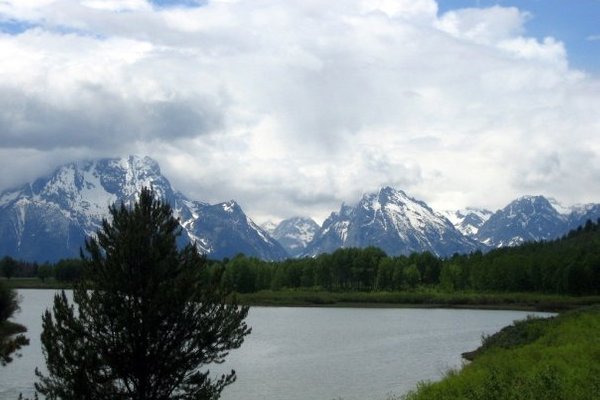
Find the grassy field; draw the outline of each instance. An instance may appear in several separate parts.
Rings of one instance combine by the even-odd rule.
[[[262,291],[235,295],[240,303],[249,305],[272,306],[320,306],[343,307],[402,307],[437,308],[441,307],[454,308],[506,309],[544,311],[559,311],[572,309],[587,305],[600,304],[600,296],[579,297],[536,293],[488,293],[466,292],[448,292],[430,288],[422,288],[414,290],[390,292],[386,291],[376,292],[361,292],[357,291],[333,292],[315,289],[297,290]],[[8,280],[0,278],[7,286],[17,289],[68,289],[72,287],[69,283],[48,279],[43,282],[37,278],[12,278]]]
[[[358,306],[369,307],[438,307],[508,309],[523,310],[556,311],[572,309],[585,305],[600,304],[600,296],[578,297],[532,293],[486,293],[464,292],[445,292],[434,289],[419,289],[414,291],[382,292],[336,292],[300,290],[263,291],[246,294],[237,294],[238,299],[242,304],[272,306],[325,306],[354,307]]]
[[[39,278],[16,278],[14,277],[10,279],[0,278],[0,282],[1,281],[7,286],[14,289],[68,289],[72,287],[72,285],[66,282],[62,282],[58,281],[53,278],[49,278],[42,282]]]
[[[450,371],[442,381],[435,383],[423,383],[413,392],[401,398],[405,400],[530,400],[537,399],[566,400],[587,400],[600,398],[600,313],[600,306],[566,312],[548,320],[531,319],[517,323],[484,340],[482,347],[472,354],[473,362],[467,365],[461,371]]]

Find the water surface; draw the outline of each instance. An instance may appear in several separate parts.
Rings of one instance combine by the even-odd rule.
[[[252,307],[247,321],[253,330],[241,348],[232,352],[225,365],[211,367],[212,371],[218,372],[233,368],[238,374],[238,381],[224,390],[222,400],[329,400],[341,397],[346,400],[383,400],[390,394],[401,394],[413,389],[420,380],[438,379],[450,368],[461,367],[460,353],[474,349],[480,344],[482,334],[492,334],[517,319],[522,319],[531,313],[516,311],[477,310],[376,308],[278,308]],[[15,319],[28,327],[31,344],[24,349],[23,356],[0,370],[0,399],[15,399],[20,391],[31,396],[35,366],[43,368],[44,361],[40,346],[41,316],[44,310],[51,306],[54,290],[20,290],[22,311]]]

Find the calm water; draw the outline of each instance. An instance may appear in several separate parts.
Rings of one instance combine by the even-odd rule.
[[[231,353],[226,364],[212,369],[216,372],[226,368],[235,368],[239,380],[224,391],[222,400],[329,400],[341,397],[346,400],[384,400],[388,394],[402,394],[415,387],[417,381],[440,378],[447,369],[461,366],[461,352],[472,350],[480,344],[481,334],[492,334],[517,319],[524,319],[528,313],[509,311],[423,309],[272,308],[253,307],[247,319],[253,330],[241,348]],[[54,290],[20,290],[22,312],[15,318],[28,327],[31,343],[23,352],[23,356],[4,368],[0,367],[0,399],[16,399],[18,393],[31,394],[35,367],[44,365],[40,347],[41,315],[51,304]]]

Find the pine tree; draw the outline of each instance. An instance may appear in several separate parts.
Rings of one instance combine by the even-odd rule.
[[[191,244],[179,251],[175,240],[182,231],[169,205],[155,198],[152,190],[143,188],[138,200],[131,207],[114,205],[110,209],[112,222],[105,220],[96,236],[86,240],[85,269],[84,278],[75,285],[72,304],[63,292],[55,297],[52,312],[47,311],[43,317],[42,345],[48,369],[47,377],[37,370],[36,390],[48,399],[106,400],[217,399],[224,388],[235,380],[235,371],[214,379],[205,368],[209,363],[222,363],[230,350],[239,347],[250,330],[244,321],[249,308],[225,302],[226,293],[219,289],[218,277],[207,282],[205,278],[207,263]]]
[[[15,291],[7,287],[0,282],[0,365],[5,366],[13,360],[13,355],[18,353],[21,348],[30,342],[22,333],[26,331],[25,326],[8,321],[19,308],[17,295]]]

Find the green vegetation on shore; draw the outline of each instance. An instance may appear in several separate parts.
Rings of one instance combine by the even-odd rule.
[[[450,371],[442,381],[434,383],[427,382],[421,383],[415,391],[403,396],[403,400],[513,400],[547,399],[558,400],[586,400],[599,398],[600,386],[600,307],[597,306],[563,313],[556,317],[546,320],[532,318],[516,323],[489,337],[484,338],[482,347],[469,355],[474,360],[459,371]]]
[[[28,277],[24,278],[13,278],[9,280],[0,278],[0,280],[4,285],[13,289],[72,289],[73,285],[73,282],[60,281],[53,278],[42,281],[37,278]]]
[[[404,306],[494,308],[558,311],[600,302],[600,223],[589,223],[554,242],[528,243],[518,247],[493,250],[486,254],[478,252],[441,259],[427,252],[395,257],[388,256],[378,248],[354,249],[340,249],[331,254],[323,254],[313,258],[292,259],[276,262],[269,262],[239,255],[231,259],[212,261],[204,279],[210,279],[218,271],[224,270],[220,282],[224,289],[238,293],[240,301],[247,305],[336,306]],[[15,263],[6,256],[0,264],[11,273],[5,274],[7,285],[14,288],[39,288],[56,289],[69,288],[81,276],[82,260],[62,260],[54,265],[38,265],[21,262]]]
[[[237,300],[242,304],[253,306],[301,306],[314,307],[318,306],[341,307],[392,307],[451,308],[506,309],[541,311],[557,311],[568,310],[587,305],[600,304],[600,296],[572,296],[535,293],[447,291],[433,288],[420,288],[415,290],[397,291],[376,291],[366,292],[356,291],[334,292],[316,289],[284,289],[275,291],[266,290],[250,293],[235,293]],[[8,287],[15,289],[72,289],[72,283],[49,279],[43,282],[36,278],[14,278],[10,280],[0,280]]]
[[[504,309],[546,311],[557,311],[573,309],[586,305],[600,304],[600,296],[585,296],[581,297],[560,295],[551,295],[536,293],[492,293],[464,292],[447,292],[442,290],[422,288],[418,290],[390,292],[385,291],[375,292],[331,292],[315,290],[294,290],[262,291],[236,295],[241,304],[268,306],[328,306],[341,307],[350,306],[373,307],[422,307]]]

